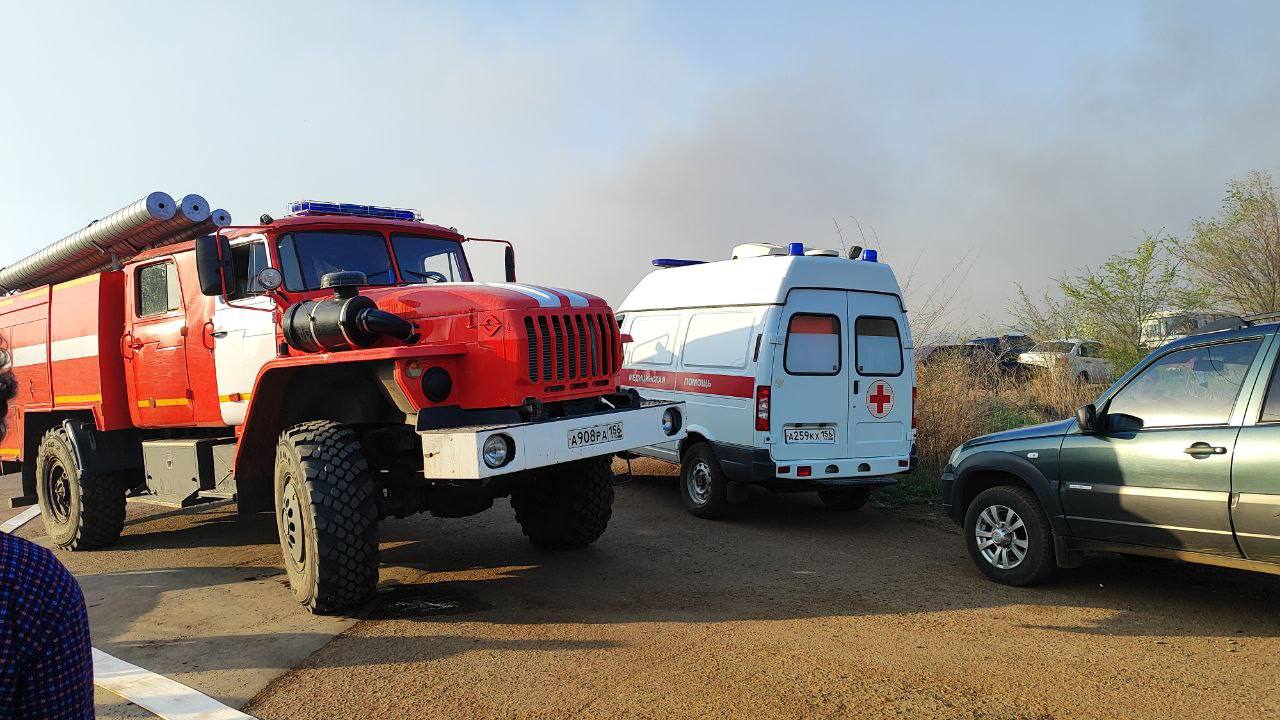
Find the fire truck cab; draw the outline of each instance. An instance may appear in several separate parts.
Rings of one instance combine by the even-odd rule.
[[[113,268],[0,297],[0,337],[21,388],[0,457],[23,471],[24,503],[38,502],[52,541],[69,549],[93,549],[113,542],[122,530],[127,493],[181,507],[213,498],[235,498],[241,512],[274,511],[290,584],[298,600],[314,612],[337,611],[359,603],[373,591],[378,577],[378,519],[426,511],[445,518],[483,512],[499,497],[510,497],[519,524],[533,543],[552,549],[582,548],[603,534],[612,511],[611,454],[684,435],[682,403],[649,401],[616,386],[624,339],[605,301],[583,293],[516,283],[511,245],[506,246],[507,283],[475,282],[464,247],[472,241],[449,228],[422,222],[416,211],[302,201],[287,216],[141,251]]]

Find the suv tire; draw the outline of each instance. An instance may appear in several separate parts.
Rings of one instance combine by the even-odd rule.
[[[997,486],[983,491],[969,504],[963,528],[966,546],[975,565],[992,580],[1002,584],[1017,586],[1035,585],[1049,579],[1056,570],[1053,535],[1049,521],[1035,495],[1028,489],[1016,486]],[[980,541],[988,544],[980,546]]]
[[[686,449],[682,457],[680,479],[681,496],[688,511],[695,516],[707,519],[711,519],[723,516],[729,507],[728,492],[728,482],[710,445],[704,442],[699,442]]]
[[[611,518],[614,493],[611,455],[559,464],[534,471],[528,483],[512,491],[511,503],[523,532],[535,546],[554,551],[575,550],[588,546],[604,533]]]
[[[283,432],[277,447],[274,477],[276,518],[285,567],[295,598],[311,612],[321,614],[337,612],[356,606],[371,596],[376,587],[379,569],[377,515],[373,483],[359,439],[351,429],[330,421],[314,421],[297,425]]]
[[[35,470],[38,502],[45,527],[51,541],[60,548],[76,551],[100,548],[117,541],[123,529],[126,509],[125,488],[119,477],[110,473],[95,472],[89,459],[84,468],[78,466],[66,431],[59,427],[49,430],[43,437],[37,453]]]
[[[833,511],[850,512],[858,510],[864,506],[870,499],[872,491],[872,487],[854,487],[850,488],[824,488],[817,491],[819,497],[826,508]]]

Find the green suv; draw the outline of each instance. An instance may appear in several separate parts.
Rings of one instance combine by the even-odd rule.
[[[1059,567],[1079,567],[1085,551],[1097,550],[1147,555],[1280,573],[1280,336],[1280,324],[1235,320],[1230,329],[1193,336],[1170,343],[1150,355],[1072,419],[978,437],[955,449],[941,475],[943,505],[963,528],[966,545],[975,564],[995,582],[1027,586],[1047,579]]]

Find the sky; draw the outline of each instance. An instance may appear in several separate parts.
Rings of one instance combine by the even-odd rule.
[[[1185,235],[1193,219],[1215,214],[1229,179],[1280,168],[1280,45],[1272,38],[1280,13],[1276,3],[1044,3],[674,2],[502,3],[348,2],[30,3],[0,0],[0,265],[11,262],[154,190],[200,194],[244,223],[304,198],[405,206],[474,237],[501,237],[515,242],[521,280],[593,292],[617,304],[660,256],[723,260],[738,242],[803,242],[817,248],[872,242],[907,285],[907,305],[943,296],[947,323],[959,331],[1005,325],[1015,281],[1038,293],[1059,276],[1131,248],[1149,231]]]

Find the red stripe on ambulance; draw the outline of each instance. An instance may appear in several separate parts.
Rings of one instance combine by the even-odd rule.
[[[683,372],[674,372],[624,368],[621,382],[625,386],[744,398],[751,398],[754,394],[754,378],[745,376]]]

